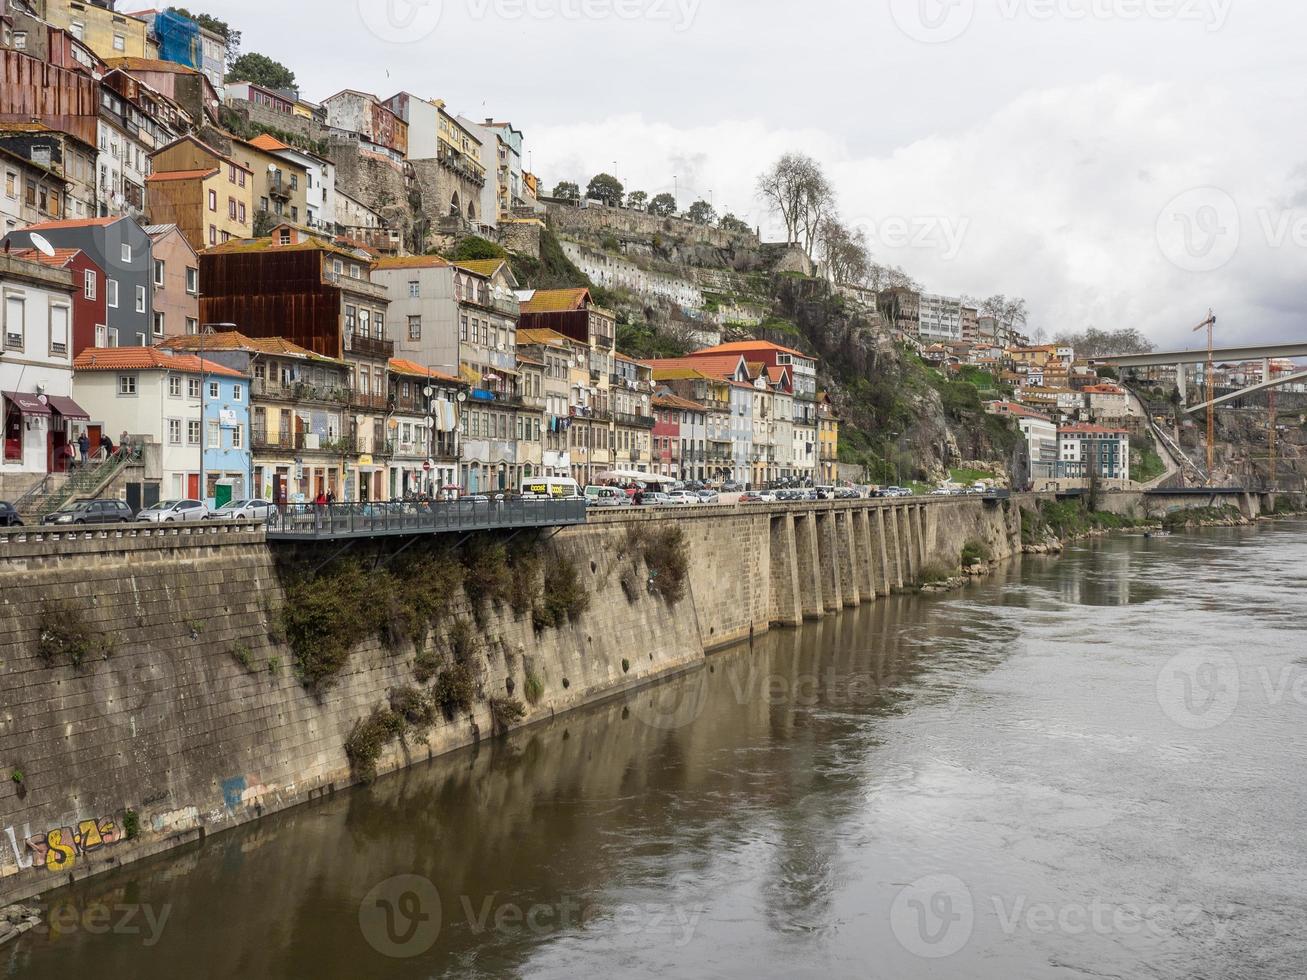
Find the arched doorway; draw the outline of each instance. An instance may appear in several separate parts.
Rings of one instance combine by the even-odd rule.
[[[451,202],[449,211],[449,215],[453,217],[461,217],[462,212],[460,199],[457,191],[454,191],[451,198]]]

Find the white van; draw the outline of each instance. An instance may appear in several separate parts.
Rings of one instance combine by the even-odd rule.
[[[522,490],[522,495],[526,499],[580,500],[584,498],[576,481],[569,478],[542,478],[525,481]]]
[[[588,505],[592,507],[622,507],[631,505],[631,499],[622,488],[608,486],[586,486],[584,493]]]

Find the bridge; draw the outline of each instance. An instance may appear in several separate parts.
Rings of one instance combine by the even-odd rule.
[[[1122,369],[1150,367],[1177,367],[1177,385],[1182,398],[1187,403],[1187,380],[1184,365],[1206,364],[1210,357],[1213,363],[1263,361],[1265,378],[1270,376],[1269,361],[1273,358],[1307,358],[1307,343],[1283,343],[1240,347],[1215,348],[1210,352],[1205,348],[1156,353],[1117,355],[1092,359],[1094,364]],[[1307,371],[1285,375],[1229,394],[1217,399],[1186,407],[1184,411],[1191,414],[1260,391],[1269,390],[1307,379]]]
[[[586,503],[582,500],[547,500],[523,499],[502,501],[462,499],[427,503],[395,502],[280,505],[272,512],[267,525],[268,541],[323,541],[454,533],[463,534],[496,530],[547,529],[584,524],[586,520]]]

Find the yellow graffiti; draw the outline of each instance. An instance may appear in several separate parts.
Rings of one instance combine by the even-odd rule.
[[[18,867],[22,869],[35,867],[54,872],[62,872],[73,868],[79,858],[102,847],[118,842],[121,838],[116,824],[112,818],[86,819],[78,823],[76,831],[68,827],[58,827],[27,837],[23,847],[33,855],[25,861],[11,827],[6,830]]]

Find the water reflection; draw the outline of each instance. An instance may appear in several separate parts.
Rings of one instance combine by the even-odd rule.
[[[1296,778],[1304,705],[1243,697],[1233,722],[1209,732],[1186,731],[1158,707],[1158,670],[1175,652],[1236,641],[1259,659],[1247,668],[1302,669],[1301,625],[1276,607],[1301,602],[1304,529],[1288,526],[1187,538],[1098,540],[1058,560],[1033,559],[952,596],[896,598],[716,657],[695,673],[471,751],[417,766],[386,780],[58,894],[54,900],[79,914],[98,903],[141,903],[171,911],[158,942],[76,928],[30,936],[0,952],[10,972],[36,977],[314,976],[318,977],[541,976],[975,976],[1198,975],[1194,963],[1211,963],[1211,976],[1235,975],[1243,949],[1217,941],[1214,924],[1262,947],[1272,968],[1304,950],[1291,915],[1304,912],[1303,793]],[[1161,904],[1171,916],[1148,932],[1040,930],[1027,909],[1074,913],[1099,897],[1117,911],[1131,903]],[[969,928],[953,958],[923,957],[911,915],[929,915],[943,903]],[[434,886],[434,901],[401,876],[417,876]]]

